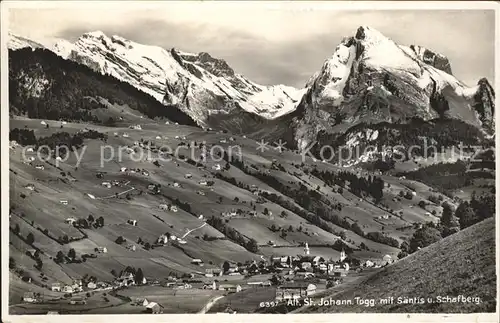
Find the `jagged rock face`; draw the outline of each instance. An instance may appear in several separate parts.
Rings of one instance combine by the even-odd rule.
[[[428,49],[421,46],[415,45],[410,45],[410,49],[414,51],[418,58],[425,63],[445,72],[452,75],[451,63],[449,62],[448,58],[438,53],[436,53]]]
[[[317,138],[319,131],[343,133],[350,127],[360,123],[403,122],[413,118],[428,120],[439,118],[457,118],[474,125],[491,129],[491,122],[494,109],[494,91],[486,80],[480,81],[476,87],[469,88],[451,75],[451,65],[446,57],[419,46],[401,46],[372,28],[363,26],[358,29],[355,36],[343,39],[331,57],[325,61],[321,70],[307,83],[308,91],[299,105],[303,112],[301,117],[296,119],[293,124],[296,130],[295,139],[298,147],[303,149]]]
[[[399,45],[373,28],[361,26],[353,36],[344,38],[331,56],[300,90],[281,85],[263,86],[255,83],[236,73],[224,60],[215,58],[204,52],[195,54],[143,45],[117,36],[108,37],[100,31],[83,34],[74,44],[64,41],[57,43],[52,50],[64,57],[86,65],[101,73],[107,73],[149,94],[168,107],[175,106],[188,114],[201,126],[223,126],[230,131],[262,134],[265,129],[272,133],[292,133],[294,144],[302,149],[315,140],[320,132],[333,133],[344,133],[350,128],[361,123],[403,123],[413,118],[428,120],[439,118],[457,118],[492,133],[494,129],[494,90],[485,78],[480,80],[477,86],[468,87],[451,75],[451,64],[446,57],[429,49],[415,45],[407,46]],[[15,48],[33,45],[20,38],[11,39],[9,46]],[[249,129],[249,125],[256,125],[260,129]],[[236,121],[229,120],[235,116]]]

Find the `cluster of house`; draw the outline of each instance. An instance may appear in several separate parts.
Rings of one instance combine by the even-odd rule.
[[[153,314],[161,314],[163,311],[163,307],[162,305],[155,302],[151,302],[149,301],[145,298],[139,298],[135,300],[135,305],[139,306],[143,306],[145,309],[146,313]]]
[[[161,204],[160,203],[159,208],[164,211],[178,212],[178,210],[177,206],[173,205]]]
[[[115,180],[111,181],[105,181],[101,183],[101,185],[107,188],[111,188],[113,186],[121,186],[126,182],[122,181]],[[125,171],[127,170],[125,167]]]
[[[314,284],[306,282],[291,282],[278,286],[275,293],[275,300],[279,302],[280,301],[296,300],[302,298],[309,297],[315,294],[317,290],[317,286]]]
[[[124,272],[118,277],[114,280],[114,286],[117,287],[125,287],[137,285],[133,274],[128,272]],[[141,284],[143,284],[143,285],[147,283],[147,281],[146,277],[143,277]]]
[[[76,293],[84,291],[84,289],[89,290],[93,290],[97,288],[102,288],[106,287],[106,283],[90,281],[85,285],[83,283],[81,279],[77,279],[73,280],[72,284],[64,284],[57,282],[52,284],[50,289],[54,292],[72,293]]]
[[[232,209],[226,212],[221,212],[221,215],[226,218],[229,218],[243,215],[247,214],[250,216],[255,217],[257,216],[257,212],[255,210],[245,211]]]
[[[144,176],[149,176],[150,174],[147,170],[143,169],[141,170],[140,168],[134,169],[132,168],[130,169],[126,167],[121,167],[120,170],[120,172],[128,172],[128,174],[136,174],[134,173],[140,174]]]

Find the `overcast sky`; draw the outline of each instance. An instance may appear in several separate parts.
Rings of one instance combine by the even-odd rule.
[[[166,48],[175,47],[184,51],[209,53],[213,56],[225,59],[235,71],[258,83],[265,84],[283,84],[301,87],[314,72],[320,69],[324,60],[331,55],[343,36],[353,36],[360,25],[367,25],[375,28],[401,45],[418,44],[445,55],[450,59],[453,73],[468,85],[474,85],[480,77],[486,77],[493,82],[494,72],[494,44],[495,16],[493,11],[427,10],[383,11],[361,10],[355,11],[323,10],[288,10],[282,5],[279,9],[260,6],[198,3],[189,4],[165,3],[155,10],[122,8],[96,9],[10,9],[9,30],[21,36],[44,42],[56,37],[74,41],[84,32],[100,30],[109,35],[116,34],[140,43],[156,45]]]

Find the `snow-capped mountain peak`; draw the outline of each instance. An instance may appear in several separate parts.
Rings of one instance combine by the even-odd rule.
[[[414,45],[408,46],[398,44],[372,27],[360,26],[353,37],[345,37],[337,47],[333,55],[324,62],[320,72],[315,74],[307,83],[308,90],[301,103],[302,118],[297,121],[296,140],[298,147],[305,147],[314,140],[317,134],[322,131],[331,132],[345,131],[347,127],[362,123],[385,122],[403,122],[414,117],[426,120],[445,117],[457,118],[473,125],[492,129],[494,106],[494,91],[486,79],[470,88],[451,74],[451,65],[446,57],[423,47]]]
[[[175,48],[167,49],[155,46],[141,44],[116,35],[110,37],[101,31],[93,31],[82,34],[74,44],[64,40],[59,40],[50,48],[60,56],[88,66],[98,72],[109,74],[149,94],[166,105],[175,105],[188,114],[202,126],[206,126],[211,115],[226,114],[236,109],[242,109],[247,112],[256,114],[267,119],[272,119],[293,111],[299,102],[304,91],[286,86],[265,86],[257,84],[236,73],[223,59],[214,58],[210,54],[203,52],[196,54],[181,51]]]

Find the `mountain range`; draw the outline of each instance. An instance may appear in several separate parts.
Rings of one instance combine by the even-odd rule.
[[[320,70],[310,77],[302,90],[283,85],[268,86],[260,85],[235,72],[223,59],[215,58],[204,52],[196,54],[184,52],[174,48],[168,50],[155,46],[143,45],[116,35],[110,37],[99,31],[86,33],[73,43],[61,39],[48,49],[65,59],[82,64],[101,74],[108,74],[152,96],[168,108],[175,107],[184,112],[202,127],[222,128],[231,132],[255,137],[287,140],[289,146],[303,150],[311,143],[324,138],[344,134],[352,127],[361,124],[394,123],[406,123],[414,119],[429,121],[443,119],[456,119],[478,128],[485,134],[492,134],[494,127],[494,91],[488,80],[482,77],[474,87],[469,87],[453,76],[450,62],[445,56],[417,45],[401,46],[371,27],[360,26],[353,36],[344,38],[336,48],[332,56],[325,60]],[[9,47],[14,50],[25,47],[39,48],[44,46],[33,41],[10,34]]]

